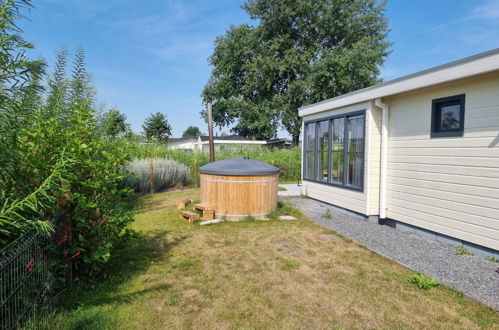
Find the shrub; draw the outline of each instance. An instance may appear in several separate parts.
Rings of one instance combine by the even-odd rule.
[[[432,287],[438,286],[439,284],[436,279],[429,277],[428,277],[423,274],[419,273],[412,275],[412,282],[416,284],[419,288],[424,289],[428,289]]]
[[[153,171],[154,189],[158,191],[181,184],[186,185],[188,178],[188,168],[184,164],[180,164],[174,161],[165,159],[155,158],[152,159],[153,165]],[[124,168],[127,173],[122,185],[133,190],[138,193],[145,193],[150,191],[150,160],[146,159],[137,159],[124,166]]]

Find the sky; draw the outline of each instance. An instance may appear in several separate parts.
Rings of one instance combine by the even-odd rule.
[[[253,23],[241,7],[244,1],[239,0],[33,0],[34,8],[26,15],[29,20],[19,22],[26,39],[37,46],[30,56],[46,58],[52,70],[56,52],[64,46],[72,53],[81,45],[86,53],[87,66],[97,90],[97,100],[109,106],[115,106],[126,115],[134,131],[141,132],[141,124],[150,113],[160,112],[166,114],[173,129],[173,136],[178,138],[189,125],[199,126],[203,133],[207,131],[206,124],[199,114],[203,106],[200,95],[212,69],[208,62],[216,37],[224,34],[230,25]],[[381,69],[381,78],[388,80],[499,47],[499,0],[388,0],[385,14],[388,18],[391,31],[388,38],[393,44],[390,55]],[[280,137],[287,137],[284,131],[280,130]],[[217,128],[224,131],[228,132],[227,128]]]

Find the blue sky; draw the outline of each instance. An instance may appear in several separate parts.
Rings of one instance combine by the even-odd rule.
[[[206,132],[206,125],[199,115],[202,106],[200,94],[210,74],[211,68],[206,60],[213,50],[213,40],[230,26],[251,22],[240,6],[244,1],[229,0],[33,0],[35,7],[27,16],[31,19],[20,24],[24,30],[26,39],[35,43],[37,47],[32,56],[42,56],[52,65],[57,50],[66,45],[72,52],[81,44],[86,52],[88,71],[92,73],[94,83],[98,91],[98,100],[110,106],[116,106],[126,114],[135,131],[140,132],[142,122],[152,112],[164,112],[173,126],[173,136],[179,136],[188,125],[196,125]],[[387,80],[481,52],[499,47],[499,0],[388,0],[386,14],[392,30],[388,39],[393,42],[392,52],[382,69],[381,77]]]

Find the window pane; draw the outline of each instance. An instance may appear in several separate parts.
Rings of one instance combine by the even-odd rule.
[[[441,130],[455,129],[459,129],[460,127],[460,105],[458,104],[456,105],[446,105],[441,107]]]
[[[364,133],[363,116],[357,116],[348,118],[348,159],[347,182],[348,185],[356,187],[362,187],[363,153],[364,147]]]
[[[329,136],[329,121],[322,121],[318,123],[318,160],[316,178],[317,180],[326,181],[328,180],[328,172],[329,168],[328,163]]]
[[[332,121],[332,182],[342,184],[343,182],[343,171],[344,149],[344,118],[339,118]]]
[[[314,177],[314,168],[313,166],[315,158],[315,153],[313,152],[307,151],[306,154],[306,164],[307,164],[305,173],[305,177],[308,178],[313,179]]]
[[[308,123],[310,124],[306,124],[306,150],[309,151],[313,151],[315,148],[315,123]]]
[[[310,123],[305,125],[305,148],[306,152],[305,163],[305,177],[312,179],[314,178],[315,156],[315,128],[316,127],[315,123]]]

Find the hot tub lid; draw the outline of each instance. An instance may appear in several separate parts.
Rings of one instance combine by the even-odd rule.
[[[279,169],[276,167],[264,162],[247,158],[233,158],[229,159],[226,159],[210,163],[200,168],[200,174],[223,175],[233,176],[270,175],[279,173]]]

